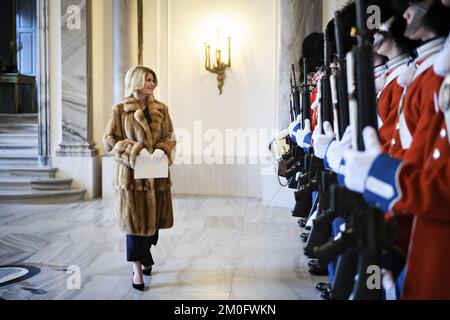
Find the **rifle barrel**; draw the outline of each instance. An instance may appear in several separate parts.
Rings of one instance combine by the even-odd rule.
[[[330,124],[333,124],[333,114],[331,96],[331,91],[329,79],[331,74],[330,69],[330,63],[331,61],[329,43],[329,30],[327,29],[324,34],[324,74],[321,89],[322,87],[322,94],[321,115],[322,113],[321,119],[322,123],[326,121],[330,122]]]
[[[336,11],[334,20],[335,26],[335,32],[337,55],[338,59],[337,61],[338,65],[336,77],[337,81],[338,110],[339,137],[340,135],[341,139],[345,130],[349,124],[349,108],[348,91],[346,75],[346,52],[345,52],[343,39],[344,35],[342,15],[339,11]]]
[[[356,3],[357,23],[358,31],[358,45],[356,49],[355,60],[356,69],[355,71],[355,75],[357,86],[358,118],[358,150],[365,150],[362,138],[362,131],[365,127],[370,126],[377,129],[376,99],[373,68],[373,55],[368,32],[366,28],[366,12],[365,10],[367,1],[363,0],[358,0]]]
[[[303,58],[303,88],[302,109],[302,118],[303,124],[306,119],[310,120],[311,118],[310,98],[310,94],[308,80],[308,64],[307,58]]]

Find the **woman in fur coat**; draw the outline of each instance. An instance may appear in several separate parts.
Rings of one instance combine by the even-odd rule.
[[[134,179],[134,170],[137,156],[147,163],[159,161],[163,156],[167,156],[171,166],[176,144],[172,122],[166,105],[154,99],[153,92],[158,83],[157,77],[154,71],[144,66],[134,66],[127,73],[125,79],[125,100],[114,105],[110,119],[104,133],[103,140],[105,151],[115,159],[114,177],[115,199],[115,208],[120,228],[126,233],[127,253],[127,261],[133,262],[133,288],[143,291],[145,286],[142,275],[151,275],[152,264],[154,264],[150,250],[151,246],[157,243],[159,229],[171,228],[173,224],[173,217],[170,174],[168,178],[146,179]]]

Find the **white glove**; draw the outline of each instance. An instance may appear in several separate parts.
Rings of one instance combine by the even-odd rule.
[[[328,147],[333,140],[335,140],[335,134],[331,125],[327,120],[323,124],[325,134],[321,134],[321,129],[319,125],[316,126],[312,136],[314,152],[314,154],[317,158],[324,159]]]
[[[139,156],[144,163],[147,163],[152,162],[152,157],[146,148],[144,148],[140,151]]]
[[[154,163],[156,163],[160,161],[161,159],[165,154],[163,150],[159,149],[155,149],[151,156]]]
[[[310,147],[308,146],[304,146],[304,142],[305,138],[308,134],[311,134],[311,129],[310,120],[306,119],[305,121],[305,125],[303,129],[296,132],[296,141],[298,145],[299,146],[303,148],[306,147]]]
[[[378,138],[377,131],[371,127],[366,127],[363,131],[363,138],[366,151],[362,152],[358,151],[348,150],[344,153],[345,166],[344,171],[345,178],[344,182],[346,187],[351,190],[359,193],[363,193],[365,189],[365,185],[369,171],[377,157],[381,152],[381,145]]]
[[[352,131],[350,125],[346,129],[342,138],[339,142],[336,141],[332,141],[328,148],[326,152],[325,158],[332,171],[336,173],[340,173],[339,169],[342,161],[343,156],[345,151],[350,149],[351,147],[352,135]]]

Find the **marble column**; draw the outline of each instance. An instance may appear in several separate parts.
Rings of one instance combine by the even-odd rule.
[[[73,179],[72,187],[86,189],[86,199],[96,197],[100,191],[100,166],[98,156],[98,151],[93,140],[93,132],[92,77],[92,46],[91,35],[92,31],[91,24],[92,19],[91,12],[92,0],[61,0],[61,32],[62,108],[62,141],[59,145],[54,163],[58,169],[57,177],[69,177]]]
[[[113,67],[113,103],[123,100],[124,88],[124,78],[126,73],[130,67],[139,63],[139,53],[142,46],[139,35],[139,25],[142,29],[142,23],[139,23],[139,9],[142,8],[141,0],[113,0]]]
[[[126,73],[132,65],[142,64],[143,37],[142,33],[143,29],[142,16],[143,5],[142,0],[113,0],[113,62],[112,66],[113,74],[113,102],[115,103],[124,100],[124,80]],[[114,161],[110,156],[105,155],[102,160],[102,197],[105,199],[112,199],[114,195],[112,180]]]
[[[297,72],[299,69],[299,61],[301,56],[302,44],[304,38],[309,34],[313,32],[322,32],[322,1],[290,0],[281,0],[280,5],[280,20],[281,29],[279,69],[280,76],[279,79],[279,105],[278,122],[279,128],[283,129],[288,127],[290,121],[289,116],[289,106],[290,84],[289,80],[291,71],[291,65],[294,64]]]
[[[61,44],[62,66],[62,141],[57,152],[57,156],[68,157],[74,156],[89,157],[95,156],[99,153],[92,139],[93,132],[92,127],[92,104],[91,47],[91,0],[61,0]]]

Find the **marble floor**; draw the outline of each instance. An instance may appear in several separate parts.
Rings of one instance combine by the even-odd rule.
[[[0,286],[0,299],[205,299],[236,300],[295,299],[318,299],[318,293],[314,288],[316,283],[327,278],[311,276],[307,270],[307,259],[302,252],[302,243],[299,238],[300,230],[288,209],[264,207],[259,200],[243,198],[175,197],[174,202],[175,226],[168,230],[161,230],[158,245],[152,248],[155,264],[152,277],[145,277],[146,289],[143,293],[131,288],[131,265],[125,261],[125,240],[116,223],[112,201],[98,200],[62,205],[0,205],[0,265],[21,265],[38,267],[42,271],[34,276],[15,283]]]

